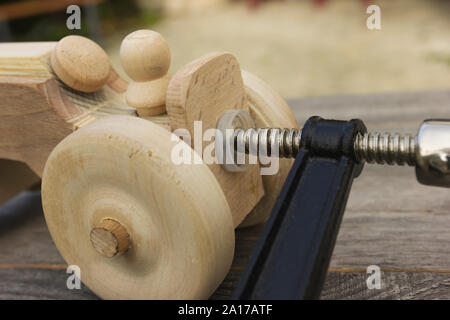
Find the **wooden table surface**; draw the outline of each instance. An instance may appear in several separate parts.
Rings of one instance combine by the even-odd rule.
[[[450,189],[421,186],[415,181],[414,168],[366,165],[362,174],[354,183],[335,248],[326,282],[322,294],[322,299],[450,299]],[[38,191],[26,191],[0,207],[0,299],[98,299],[84,284],[81,290],[69,290],[66,286],[67,276],[65,263],[55,248],[46,227]],[[298,99],[289,102],[301,126],[309,116],[318,115],[328,118],[341,119],[359,118],[364,120],[369,129],[415,133],[422,120],[426,118],[450,118],[450,91],[430,91],[422,92]],[[230,297],[248,261],[262,227],[258,226],[236,231],[236,252],[233,265],[227,277],[212,298],[225,299]],[[382,289],[367,289],[366,280],[368,276],[365,269],[370,265],[378,265],[381,269]]]

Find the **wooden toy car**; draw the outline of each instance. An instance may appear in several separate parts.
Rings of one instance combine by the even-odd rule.
[[[281,159],[278,175],[261,176],[258,163],[245,172],[227,172],[218,163],[176,164],[170,159],[174,148],[181,140],[170,131],[185,128],[194,138],[194,121],[202,121],[202,131],[216,127],[218,119],[227,110],[247,110],[258,127],[298,128],[297,122],[284,100],[265,83],[250,73],[242,70],[233,54],[222,52],[211,53],[191,62],[171,76],[167,74],[170,63],[170,52],[167,44],[160,34],[149,30],[139,30],[128,35],[122,43],[120,55],[123,68],[132,80],[129,84],[118,76],[111,66],[107,55],[97,44],[83,37],[69,36],[57,42],[33,43],[0,43],[0,158],[23,162],[42,179],[42,200],[47,224],[56,246],[68,264],[80,266],[83,282],[102,298],[169,299],[207,299],[223,280],[232,262],[234,250],[234,228],[265,222],[293,162],[289,159]],[[186,143],[181,146],[183,152],[201,159],[208,142],[200,141],[201,148],[194,150]],[[8,185],[9,181],[2,179],[0,183]]]

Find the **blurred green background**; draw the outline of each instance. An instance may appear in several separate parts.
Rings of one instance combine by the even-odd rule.
[[[127,79],[120,66],[118,52],[121,41],[126,34],[137,29],[147,28],[159,31],[168,40],[172,54],[171,74],[190,61],[208,52],[226,50],[236,55],[243,68],[256,74],[270,84],[286,98],[343,94],[358,94],[378,92],[430,90],[450,87],[450,1],[438,0],[392,0],[376,1],[342,0],[241,1],[237,0],[141,0],[132,1],[106,0],[72,1],[24,0],[20,1],[0,1],[0,33],[2,41],[56,41],[68,34],[81,34],[99,42],[107,51],[117,71]],[[82,9],[82,30],[68,30],[66,26],[66,8],[68,4],[79,4]],[[366,8],[371,2],[381,7],[381,30],[368,30],[366,26]]]

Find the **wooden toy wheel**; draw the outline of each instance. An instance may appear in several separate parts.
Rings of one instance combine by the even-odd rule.
[[[49,157],[43,174],[42,197],[46,220],[54,242],[68,264],[79,265],[81,272],[81,280],[100,297],[110,299],[204,299],[211,295],[227,274],[233,257],[234,245],[234,231],[230,210],[220,186],[207,166],[203,164],[187,164],[175,165],[171,160],[172,147],[178,143],[171,133],[146,120],[124,116],[111,116],[97,121],[84,127],[65,138],[53,151]],[[183,145],[184,151],[192,152],[188,145]]]
[[[298,128],[297,121],[290,108],[281,96],[262,80],[249,72],[242,70],[242,75],[245,87],[250,113],[254,120],[257,128]],[[283,185],[293,163],[293,159],[280,159],[278,173],[274,175],[266,175],[262,176],[265,194],[264,196],[255,207],[247,216],[240,225],[240,227],[252,226],[266,221],[269,216]]]

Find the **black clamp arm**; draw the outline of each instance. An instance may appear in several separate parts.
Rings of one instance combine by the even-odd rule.
[[[366,128],[362,121],[358,120],[345,121],[325,120],[319,117],[312,117],[306,123],[302,131],[301,148],[271,214],[251,259],[233,295],[233,299],[319,299],[353,180],[359,174],[364,166],[354,159],[353,144],[357,133],[366,133]]]

